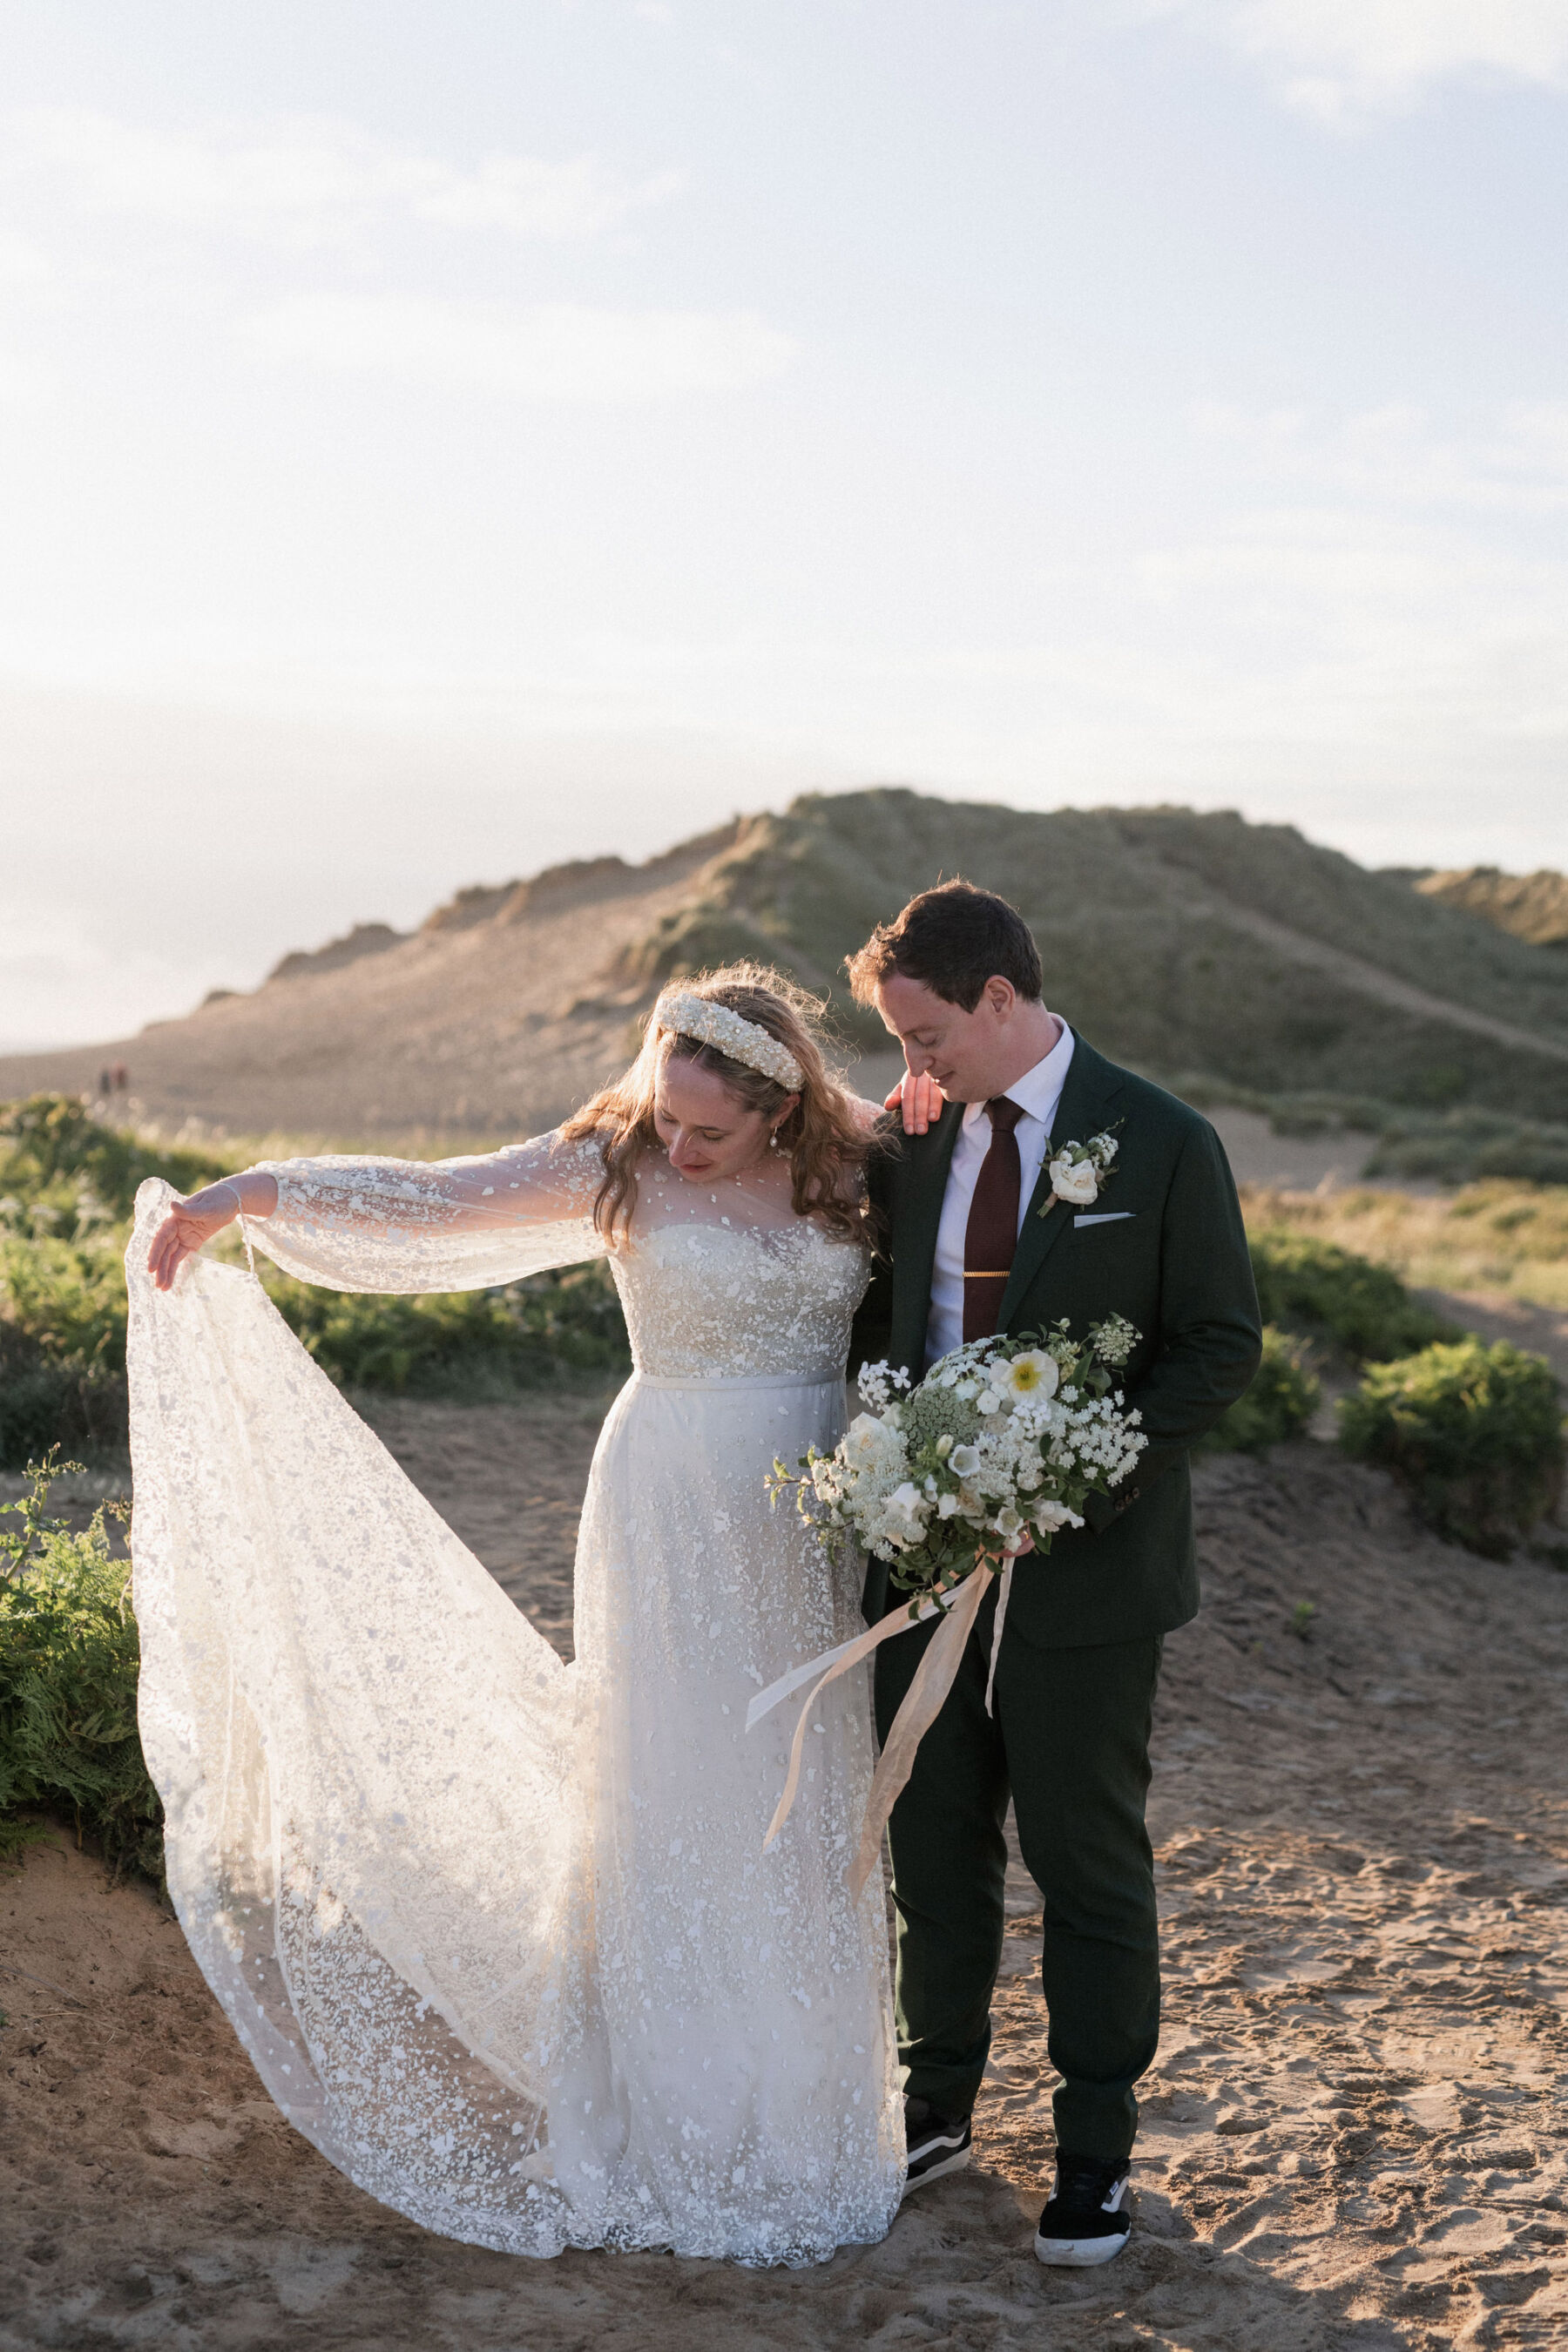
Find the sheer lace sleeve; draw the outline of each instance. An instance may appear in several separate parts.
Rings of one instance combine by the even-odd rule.
[[[385,1158],[332,1156],[261,1163],[277,1180],[279,1200],[271,1217],[247,1220],[250,1238],[286,1272],[311,1283],[344,1290],[405,1292],[487,1287],[607,1255],[607,1244],[593,1224],[593,1205],[605,1173],[598,1146],[592,1139],[564,1144],[552,1134],[487,1155],[430,1163]]]

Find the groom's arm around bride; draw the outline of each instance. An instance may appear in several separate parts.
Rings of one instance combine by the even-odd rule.
[[[1187,1454],[1248,1384],[1259,1357],[1258,1311],[1234,1182],[1213,1128],[1188,1106],[1107,1059],[1047,1009],[1039,956],[1026,924],[1006,901],[958,882],[920,896],[850,961],[853,987],[900,1040],[910,1069],[934,1076],[949,1101],[925,1134],[889,1136],[868,1175],[886,1248],[857,1326],[851,1365],[885,1358],[912,1377],[963,1339],[1041,1329],[1067,1317],[1075,1336],[1116,1312],[1140,1332],[1124,1382],[1150,1444],[1123,1489],[1089,1502],[1089,1526],[1064,1532],[1015,1573],[990,1716],[983,1704],[995,1600],[988,1595],[958,1680],[921,1748],[889,1827],[899,1927],[900,2056],[908,2069],[911,2182],[929,2142],[934,2171],[960,2159],[990,2042],[989,2006],[1002,1945],[1005,1811],[1011,1790],[1025,1861],[1045,1894],[1044,1975],[1060,2172],[1036,2247],[1046,2261],[1102,2260],[1126,2239],[1120,2189],[1137,2124],[1133,2086],[1158,2042],[1159,1973],[1152,1866],[1144,1823],[1149,1730],[1162,1641],[1199,1606]],[[877,1664],[877,1714],[884,1734],[931,1636],[921,1628],[882,1646]],[[1107,1173],[1061,1174],[1061,1155],[1104,1134],[1116,1145]],[[865,1600],[871,1619],[892,1604],[883,1564],[871,1561]]]

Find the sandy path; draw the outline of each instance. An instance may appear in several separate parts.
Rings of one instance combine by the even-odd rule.
[[[1050,2143],[1037,1975],[1038,1897],[1016,1868],[994,2059],[978,2117],[978,2168],[911,2200],[886,2242],[806,2273],[756,2273],[665,2257],[573,2256],[535,2267],[436,2240],[361,2197],[287,2128],[259,2090],[172,1926],[142,1892],[106,1889],[95,1864],[58,1844],[0,1878],[0,1962],[30,1974],[0,1978],[0,2347],[315,2347],[558,2352],[592,2345],[696,2352],[858,2343],[1111,2352],[1279,2352],[1568,2341],[1568,2111],[1563,2104],[1568,1981],[1568,1579],[1530,1561],[1497,1569],[1416,1530],[1384,1480],[1306,1444],[1258,1465],[1232,1457],[1199,1475],[1205,1614],[1168,1645],[1154,1803],[1169,1983],[1164,2036],[1137,2158],[1138,2236],[1125,2257],[1100,2273],[1046,2273],[1028,2250]],[[455,1525],[560,1632],[571,1523],[594,1434],[592,1405],[552,1398],[532,1407],[382,1406],[376,1422]],[[1308,1640],[1288,1630],[1300,1601],[1316,1604]]]

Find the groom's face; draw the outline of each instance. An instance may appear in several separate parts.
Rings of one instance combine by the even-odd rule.
[[[876,1002],[884,1024],[898,1039],[911,1075],[930,1074],[949,1098],[965,1102],[987,1100],[1018,1076],[1014,1029],[1020,1000],[1010,982],[998,977],[989,981],[973,1012],[938,995],[923,982],[896,972],[878,985]]]

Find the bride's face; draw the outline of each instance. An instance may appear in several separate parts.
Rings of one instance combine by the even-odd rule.
[[[672,1165],[688,1181],[711,1181],[735,1176],[766,1158],[771,1129],[767,1115],[745,1107],[715,1072],[687,1059],[666,1059],[657,1080],[653,1115],[656,1129]]]

